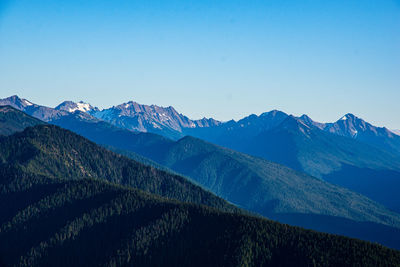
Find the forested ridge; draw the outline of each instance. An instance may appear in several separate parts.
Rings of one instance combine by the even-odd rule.
[[[23,131],[26,127],[33,126],[40,124],[45,124],[45,122],[39,120],[24,113],[17,110],[10,106],[0,106],[0,135],[10,135],[14,133],[19,131]]]
[[[198,186],[193,184],[183,177],[145,165],[107,150],[72,132],[50,125],[39,125],[34,127],[28,127],[23,131],[10,136],[0,137],[0,163],[5,164],[13,164],[19,166],[24,172],[41,175],[53,178],[69,179],[90,178],[104,179],[110,182],[133,187],[168,198],[215,207],[227,211],[240,211],[236,207]]]
[[[0,221],[0,263],[6,266],[254,266],[400,266],[400,252],[375,244],[345,237],[321,233],[290,226],[252,216],[222,212],[216,209],[167,199],[135,189],[121,186],[97,179],[84,179],[66,180],[38,175],[29,174],[15,167],[1,168],[0,179],[0,208],[2,214]]]

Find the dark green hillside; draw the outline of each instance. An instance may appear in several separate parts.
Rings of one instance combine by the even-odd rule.
[[[26,128],[23,132],[0,138],[0,161],[4,164],[17,164],[24,172],[41,175],[53,178],[75,179],[80,178],[92,178],[105,179],[110,182],[133,187],[169,198],[187,202],[202,204],[228,211],[233,211],[238,209],[220,198],[191,183],[183,177],[165,172],[142,164],[104,149],[84,138],[67,130],[62,129],[56,126],[45,125]]]
[[[140,155],[140,154],[131,151],[119,149],[112,146],[104,145],[102,146],[105,147],[105,148],[116,153],[124,156],[146,165],[154,167],[160,170],[163,170],[171,173],[175,172],[170,169],[164,166],[159,164],[152,160]]]
[[[358,192],[378,202],[385,204],[386,206],[399,213],[400,209],[399,191],[400,185],[400,172],[396,171],[365,168],[360,168],[347,164],[343,164],[341,169],[324,176],[325,181],[342,186]]]
[[[188,177],[220,196],[246,209],[268,216],[278,213],[306,213],[328,215],[347,218],[359,221],[370,221],[392,225],[400,225],[399,215],[393,213],[374,202],[364,197],[343,188],[333,186],[320,180],[271,162],[219,147],[195,138],[187,137],[175,142],[157,135],[144,133],[135,133],[125,130],[116,128],[103,122],[91,122],[74,119],[73,115],[58,119],[56,123],[73,130],[100,144],[107,144],[121,149],[135,152]],[[137,158],[135,153],[133,159]]]
[[[45,123],[15,109],[10,106],[0,106],[0,135],[10,135],[16,132],[23,131],[27,127]]]
[[[225,199],[249,210],[268,216],[278,213],[308,213],[343,217],[358,221],[370,221],[398,227],[400,226],[400,215],[389,211],[375,202],[363,196],[340,187],[335,186],[321,180],[268,161],[243,154],[211,144],[193,137],[185,137],[172,145],[162,154],[154,149],[148,149],[147,157],[152,157],[153,153],[158,153],[156,158],[159,163],[168,167],[193,179],[197,182]]]
[[[138,160],[138,154],[154,161],[190,178],[195,182],[241,207],[261,214],[270,218],[276,218],[283,222],[302,226],[307,228],[341,234],[381,243],[396,248],[400,248],[400,244],[393,241],[393,237],[400,239],[400,234],[397,228],[386,227],[384,236],[380,234],[382,225],[374,224],[365,224],[361,222],[372,222],[394,226],[399,224],[399,215],[389,211],[380,205],[360,195],[292,170],[283,166],[262,159],[231,151],[194,138],[188,137],[176,142],[154,134],[144,133],[136,133],[115,127],[103,122],[76,119],[76,114],[60,118],[53,122],[70,129],[100,144],[112,146],[122,150],[124,154]],[[320,226],[312,222],[315,215],[331,216],[332,220],[325,220]],[[352,220],[352,227],[346,227],[350,224],[338,224],[334,222],[347,218]],[[296,220],[300,216],[279,216],[287,213],[307,216],[310,220]],[[135,152],[131,156],[127,151]]]
[[[374,244],[344,237],[310,231],[277,223],[267,220],[238,214],[224,213],[214,209],[192,204],[185,204],[155,196],[136,189],[129,189],[99,180],[87,179],[61,180],[38,175],[29,175],[17,168],[3,166],[0,170],[0,262],[3,266],[208,266],[400,266],[400,252]]]

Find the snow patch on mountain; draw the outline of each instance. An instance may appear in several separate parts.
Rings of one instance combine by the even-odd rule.
[[[73,111],[79,110],[83,112],[86,112],[91,110],[92,108],[90,104],[82,102],[81,102],[77,103],[77,104],[76,108],[70,108],[70,112],[75,112]]]
[[[82,101],[81,101],[77,103],[70,101],[65,101],[56,107],[54,108],[57,110],[61,110],[66,111],[72,113],[79,111],[87,113],[97,112],[98,110],[98,108],[94,107],[89,104]]]
[[[22,102],[27,106],[31,106],[34,104],[29,101],[25,99],[22,99]]]

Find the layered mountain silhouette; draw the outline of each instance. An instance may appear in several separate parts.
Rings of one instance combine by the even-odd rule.
[[[120,127],[137,131],[154,132],[175,139],[185,135],[192,135],[216,144],[270,160],[348,188],[365,195],[379,202],[396,211],[400,211],[400,203],[395,188],[399,187],[400,175],[399,171],[400,157],[398,150],[400,137],[384,128],[375,127],[349,113],[334,123],[319,123],[314,121],[306,115],[297,118],[276,110],[264,113],[259,116],[252,115],[237,122],[231,121],[224,123],[213,120],[193,121],[178,113],[171,107],[165,108],[141,105],[134,102],[130,102],[108,109],[100,110],[82,102],[78,103],[67,101],[61,104],[55,109],[36,105],[27,100],[13,96],[0,101],[0,104],[9,104],[39,119],[71,129],[76,130],[73,125],[78,121],[98,121],[101,127],[111,128],[99,118],[105,119],[111,123]],[[134,127],[125,121],[136,120],[138,124]],[[313,133],[305,138],[305,130]],[[295,125],[299,123],[303,124],[300,128]],[[98,116],[98,119],[89,114]],[[87,137],[94,138],[93,134]]]
[[[192,130],[191,134],[220,145],[286,165],[295,169],[326,180],[332,183],[340,185],[361,193],[395,210],[400,212],[400,202],[396,190],[400,185],[400,157],[395,149],[398,137],[383,128],[370,127],[361,134],[351,137],[344,134],[346,130],[334,134],[332,129],[337,129],[342,123],[327,125],[316,123],[304,115],[299,118],[288,116],[284,119],[279,119],[280,123],[274,127],[266,127],[266,130],[246,135],[245,124],[235,124],[236,126],[245,125],[237,130],[217,130],[209,129],[201,131]],[[346,129],[350,132],[355,130],[351,127]],[[235,129],[233,126],[227,129]],[[368,140],[369,136],[374,140]]]
[[[176,142],[154,134],[144,133],[136,133],[126,130],[117,128],[107,123],[96,119],[84,120],[85,115],[80,112],[75,112],[63,117],[58,122],[98,143],[107,145],[134,152],[142,156],[148,157],[157,162],[189,177],[199,184],[231,202],[245,209],[273,218],[310,228],[334,233],[338,233],[383,243],[396,248],[397,244],[392,238],[399,237],[399,215],[389,211],[380,205],[362,196],[277,164],[219,147],[192,137],[186,137]],[[111,168],[110,172],[119,174],[110,181],[132,186],[120,169],[124,170],[120,163],[116,162],[112,163],[114,170],[106,164],[105,169]],[[57,134],[58,128],[44,127],[50,132],[39,147],[45,146],[52,143],[52,136]],[[41,170],[44,163],[36,159],[29,159],[32,170]],[[326,220],[318,226],[312,218],[317,215],[331,217],[332,221]],[[78,155],[88,153],[94,149],[86,147],[84,142],[78,142],[80,149]],[[36,172],[34,174],[62,176],[66,175],[57,174],[57,170],[49,169],[44,172]],[[58,142],[67,144],[78,137],[66,137]],[[79,163],[74,171],[69,170],[67,173],[82,175]],[[92,177],[99,177],[102,175],[84,170]],[[60,155],[67,153],[66,161],[73,156],[64,151]],[[62,166],[62,163],[55,163],[54,166]],[[345,218],[352,222],[345,224]],[[22,136],[20,140],[26,140],[26,136]],[[23,148],[28,151],[34,148]],[[336,222],[342,220],[342,225]],[[363,221],[372,223],[366,225]],[[28,131],[29,135],[35,133]],[[37,144],[37,140],[31,142]]]
[[[106,150],[80,136],[56,126],[41,124],[0,138],[0,264],[6,266],[113,266],[117,265],[150,266],[166,265],[177,266],[263,266],[267,265],[282,266],[306,266],[315,265],[352,266],[356,265],[369,266],[397,266],[400,262],[399,252],[368,242],[306,230],[243,214],[241,210],[212,194],[189,182],[185,178],[149,167]],[[3,107],[7,113],[13,112],[22,118],[7,117],[14,125],[26,115],[10,107]]]

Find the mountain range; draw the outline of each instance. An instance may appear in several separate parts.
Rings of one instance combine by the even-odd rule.
[[[211,127],[219,125],[221,123],[213,119],[190,120],[189,118],[179,113],[172,107],[161,107],[154,105],[151,106],[138,104],[137,102],[129,101],[129,102],[99,111],[98,109],[93,108],[87,112],[99,119],[109,122],[113,125],[131,130],[161,134],[170,138],[177,138],[182,137],[182,134],[185,128],[196,128]],[[62,103],[59,107],[63,105]]]
[[[77,110],[87,112],[95,117],[108,122],[119,127],[137,131],[157,133],[173,139],[178,139],[190,133],[195,132],[204,128],[213,128],[213,131],[221,131],[215,128],[229,129],[231,133],[238,130],[238,128],[244,128],[253,135],[271,129],[281,122],[283,118],[290,116],[282,112],[275,110],[261,114],[260,116],[252,115],[236,122],[234,121],[223,122],[210,118],[211,119],[204,118],[200,120],[191,120],[186,116],[177,112],[173,107],[162,107],[154,105],[145,105],[131,101],[109,108],[101,110],[88,104],[83,102],[76,103],[69,101],[65,101],[54,109],[59,110],[63,110],[71,112]],[[350,113],[340,118],[339,120],[333,123],[322,123],[316,122],[306,115],[302,115],[299,119],[307,125],[312,127],[316,127],[324,131],[347,137],[394,152],[400,153],[400,138],[385,127],[376,127]]]
[[[153,105],[148,106],[130,102],[107,109],[101,110],[83,102],[77,103],[69,101],[64,102],[54,109],[34,104],[27,100],[14,96],[0,100],[0,104],[9,104],[37,118],[75,131],[79,130],[85,137],[94,138],[95,134],[90,136],[85,135],[85,128],[79,129],[73,125],[80,120],[97,122],[97,126],[111,129],[110,123],[118,128],[150,133],[156,133],[175,140],[187,135],[194,136],[213,143],[288,166],[295,169],[363,194],[379,202],[396,211],[400,211],[400,202],[395,189],[399,187],[400,175],[400,136],[394,134],[385,128],[376,127],[351,114],[347,114],[334,123],[322,123],[316,122],[306,115],[295,117],[276,110],[258,115],[251,115],[238,121],[219,122],[212,119],[204,119],[199,121],[191,120],[185,116],[176,112],[172,107],[164,108]],[[109,145],[103,137],[103,144]],[[124,145],[120,144],[119,149],[124,149]]]
[[[65,115],[52,122],[88,137],[97,143],[135,152],[135,160],[138,154],[151,159],[162,165],[187,176],[197,183],[235,204],[246,209],[281,221],[322,231],[347,235],[382,243],[394,247],[398,245],[396,239],[400,234],[397,228],[398,215],[390,212],[376,203],[342,188],[336,187],[320,180],[294,171],[286,167],[213,145],[195,138],[186,137],[177,142],[158,135],[147,133],[137,133],[116,127],[94,118],[87,114],[79,111]]]
[[[256,136],[277,126],[286,118],[291,116],[283,112],[276,110],[264,113],[258,116],[253,114],[238,121],[221,122],[211,118],[204,118],[200,120],[191,120],[186,116],[177,112],[173,107],[162,107],[154,105],[145,105],[132,101],[105,109],[100,109],[82,101],[76,103],[71,101],[65,101],[54,108],[55,109],[38,105],[14,95],[14,96],[0,100],[0,105],[10,105],[44,121],[50,121],[65,115],[65,111],[71,113],[78,111],[85,112],[101,120],[106,121],[118,127],[135,131],[156,133],[174,139],[178,139],[187,135],[201,135],[215,140],[222,139],[227,135],[233,135],[232,141],[242,137]],[[297,118],[301,122],[310,127],[316,128],[337,135],[348,137],[367,144],[396,153],[400,153],[400,137],[395,134],[396,130],[389,130],[384,127],[376,127],[350,113],[348,113],[335,122],[331,123],[324,123],[316,122],[306,115],[303,115]]]

